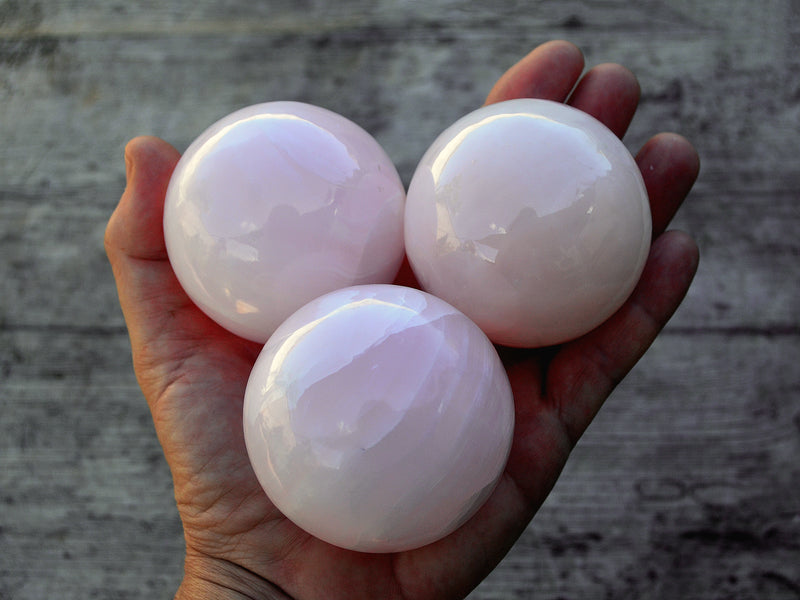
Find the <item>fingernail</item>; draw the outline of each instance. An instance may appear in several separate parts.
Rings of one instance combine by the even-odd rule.
[[[133,163],[127,152],[125,152],[124,157],[126,169],[126,183],[130,183],[132,173],[133,169]]]

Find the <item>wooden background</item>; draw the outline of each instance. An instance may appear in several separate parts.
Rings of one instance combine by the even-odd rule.
[[[0,0],[0,599],[168,599],[182,576],[182,540],[167,470],[131,369],[128,342],[102,245],[103,228],[125,184],[122,151],[128,137],[157,134],[182,149],[207,125],[238,107],[265,100],[294,99],[324,105],[362,124],[386,147],[407,182],[418,158],[439,131],[482,101],[493,81],[528,50],[547,39],[566,38],[583,47],[589,64],[617,61],[635,70],[643,87],[642,106],[625,141],[633,151],[656,130],[677,130],[696,142],[704,161],[701,178],[675,225],[692,233],[701,244],[702,264],[688,299],[648,355],[614,394],[577,448],[554,493],[507,558],[473,595],[474,600],[523,598],[800,599],[800,171],[800,3],[795,0],[494,0],[488,3],[465,0],[270,0]]]

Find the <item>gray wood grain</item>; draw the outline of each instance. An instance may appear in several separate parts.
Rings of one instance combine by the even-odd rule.
[[[157,134],[182,149],[211,122],[241,106],[265,100],[296,99],[326,106],[356,120],[378,138],[408,181],[419,157],[438,132],[480,102],[500,73],[538,43],[552,38],[568,38],[583,48],[589,65],[614,60],[635,71],[643,87],[642,105],[625,141],[633,151],[657,130],[678,130],[697,144],[703,160],[701,179],[674,224],[697,237],[702,253],[701,269],[685,303],[651,351],[613,395],[578,447],[552,495],[513,550],[471,598],[800,598],[800,220],[798,155],[800,122],[800,5],[793,0],[621,1],[376,1],[201,1],[0,0],[0,337],[0,599],[170,597],[182,575],[182,536],[171,494],[170,477],[131,369],[128,342],[102,246],[103,228],[124,186],[123,144],[137,134]]]

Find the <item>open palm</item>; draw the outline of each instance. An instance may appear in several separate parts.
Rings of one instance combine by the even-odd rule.
[[[202,314],[183,292],[168,262],[161,223],[166,186],[180,154],[165,142],[154,138],[136,138],[125,149],[129,184],[107,227],[106,245],[130,334],[135,369],[174,479],[175,495],[186,536],[186,573],[177,597],[252,598],[454,598],[463,597],[493,569],[520,535],[553,486],[573,446],[615,386],[643,354],[683,298],[697,267],[697,250],[693,241],[683,233],[663,231],[693,184],[698,171],[697,154],[689,143],[673,133],[653,137],[636,156],[652,202],[654,240],[647,265],[633,296],[605,324],[581,338],[557,348],[536,351],[500,349],[514,390],[517,419],[509,463],[492,497],[472,519],[448,537],[418,550],[392,554],[367,554],[343,550],[311,537],[291,523],[272,505],[259,486],[246,455],[241,420],[244,389],[260,346],[229,334]],[[585,73],[581,51],[566,42],[552,42],[539,47],[512,68],[494,86],[486,103],[521,97],[534,97],[567,102],[597,117],[620,137],[626,131],[638,103],[639,87],[632,73],[617,65],[600,65]],[[406,264],[397,283],[414,283]]]

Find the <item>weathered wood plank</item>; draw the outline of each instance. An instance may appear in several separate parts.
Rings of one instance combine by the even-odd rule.
[[[195,51],[180,40],[157,40],[158,53],[151,50],[154,40],[70,42],[56,57],[34,59],[17,70],[42,85],[38,104],[29,88],[19,95],[12,86],[2,130],[12,144],[0,150],[5,172],[0,196],[3,200],[4,242],[11,253],[37,259],[32,272],[24,259],[18,256],[6,281],[23,282],[25,272],[35,280],[53,281],[53,272],[85,268],[77,258],[90,260],[89,272],[107,282],[100,243],[103,224],[122,188],[121,146],[134,133],[156,133],[183,147],[208,124],[226,112],[247,103],[286,96],[326,104],[350,115],[376,134],[394,156],[407,180],[426,145],[450,120],[481,101],[476,91],[488,88],[442,75],[453,69],[459,49],[448,44],[396,49],[384,60],[389,72],[402,71],[405,82],[382,78],[382,68],[361,49],[338,50],[330,59],[341,71],[309,66],[304,59],[282,61],[282,56],[307,57],[311,51],[305,38],[280,49],[280,41],[263,44],[248,37],[237,47],[218,37],[207,42],[202,51]],[[663,123],[659,114],[666,105],[679,112],[684,102],[681,98],[648,100],[645,86],[645,101],[630,136],[641,139],[660,128],[682,130],[698,142],[704,157],[704,175],[677,223],[698,237],[705,256],[697,286],[706,286],[700,302],[693,302],[701,287],[696,287],[690,298],[695,325],[710,326],[784,327],[799,321],[797,292],[785,284],[795,267],[798,253],[796,191],[800,175],[790,164],[792,136],[786,126],[795,109],[787,88],[777,118],[770,117],[776,102],[760,104],[741,99],[714,122],[711,134],[691,133],[695,119],[702,129],[711,116],[703,117],[679,114]],[[738,128],[737,115],[757,113],[762,125],[729,149],[730,130],[717,137],[717,130]],[[51,306],[40,298],[20,298],[4,316],[18,318],[13,308],[49,311]],[[263,76],[258,74],[264,57],[277,53],[282,66]],[[694,103],[711,110],[717,91],[698,93]],[[427,57],[428,68],[424,74],[404,71],[409,56],[416,67]],[[431,98],[461,96],[457,110]],[[69,318],[92,319],[92,312],[62,311]],[[399,103],[394,89],[415,89]],[[57,291],[61,298],[79,298],[74,289]],[[81,279],[70,275],[61,278],[64,284],[75,286]],[[768,302],[769,311],[752,311],[753,303]],[[750,146],[765,147],[756,163]],[[488,71],[490,56],[475,64]],[[698,87],[704,76],[698,72],[691,81]],[[46,292],[34,286],[25,286],[28,293]],[[762,95],[773,97],[773,88],[763,87]],[[113,309],[113,302],[101,302],[100,306]],[[106,282],[94,289],[110,290]],[[462,85],[463,96],[452,90]],[[774,263],[763,270],[764,260]]]
[[[800,447],[800,408],[797,401],[800,384],[795,374],[786,376],[784,359],[800,360],[800,347],[794,337],[683,335],[663,336],[600,413],[573,454],[563,476],[527,532],[498,569],[473,595],[477,600],[539,597],[662,598],[791,598],[797,592],[800,525],[796,491],[800,476],[797,458]]]

